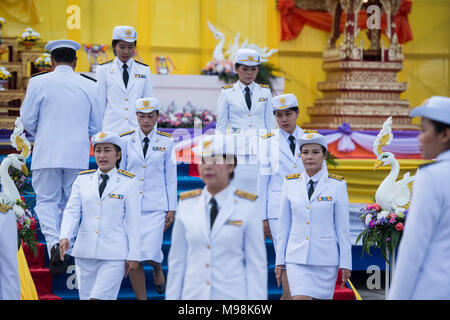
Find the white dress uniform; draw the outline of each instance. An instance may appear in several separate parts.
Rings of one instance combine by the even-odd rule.
[[[71,191],[71,187],[79,171],[88,169],[90,148],[89,137],[100,131],[101,119],[101,113],[96,95],[96,85],[95,80],[86,78],[74,72],[71,66],[64,65],[58,65],[54,71],[32,77],[29,82],[25,98],[20,109],[21,117],[25,130],[35,138],[31,166],[33,173],[32,184],[36,194],[36,205],[35,210],[39,219],[40,226],[46,240],[49,253],[52,247],[59,242],[61,215]],[[47,43],[46,49],[50,51],[63,47],[69,47],[75,50],[79,49],[80,45],[74,41],[66,40],[60,40]]]
[[[60,239],[71,239],[76,233],[76,240],[71,254],[75,260],[80,299],[84,300],[92,298],[106,300],[116,299],[125,273],[125,261],[139,261],[140,255],[140,216],[139,187],[132,173],[114,168],[107,173],[109,178],[101,198],[99,194],[100,176],[100,170],[90,170],[81,172],[73,184],[71,195],[64,213]],[[118,139],[113,143],[120,146],[120,138],[113,133],[102,133],[95,135],[92,141],[100,140],[99,135],[106,134],[106,138],[101,142],[106,143],[113,141],[109,137],[114,136]]]
[[[163,237],[165,217],[168,211],[175,211],[177,204],[177,166],[174,149],[174,143],[171,135],[162,131],[158,131],[156,125],[148,136],[149,140],[148,147],[145,158],[143,153],[144,141],[145,135],[140,128],[122,134],[124,148],[122,154],[121,168],[134,173],[139,186],[139,190],[141,199],[141,257],[140,261],[152,260],[159,263],[163,262],[163,254],[161,248]],[[144,112],[138,108],[138,112]]]
[[[135,105],[137,99],[147,97],[153,97],[153,87],[151,77],[151,72],[149,66],[130,58],[126,63],[129,80],[126,88],[123,79],[124,63],[117,58],[96,67],[96,77],[98,85],[98,90],[97,94],[99,99],[100,107],[103,113],[103,121],[102,130],[112,132],[119,134],[133,129],[138,127]],[[113,40],[122,40],[133,43],[136,39],[136,33],[132,27],[121,26],[115,28],[113,32]],[[131,32],[132,36],[127,36],[127,32]]]
[[[389,299],[413,300],[450,300],[450,278],[448,274],[450,267],[450,190],[447,186],[450,179],[450,150],[446,150],[436,157],[435,162],[424,166],[418,170],[414,184],[411,202],[398,252],[397,262],[389,294]],[[413,109],[410,116],[420,116],[450,125],[450,97],[432,97],[422,106]]]
[[[20,300],[21,289],[20,288],[20,280],[19,276],[17,255],[18,247],[18,240],[17,223],[15,214],[11,209],[6,212],[0,211],[0,291],[0,300]]]
[[[276,265],[286,265],[287,275],[292,296],[299,295],[304,295],[319,299],[332,299],[337,276],[338,268],[352,269],[351,244],[349,230],[349,220],[348,197],[346,184],[342,177],[328,173],[326,166],[321,169],[314,177],[309,177],[307,173],[288,175],[285,180],[282,191],[281,208],[278,229],[278,243],[276,249]],[[313,195],[309,200],[307,184],[311,178],[315,184]],[[319,134],[309,134],[316,139]]]
[[[233,184],[229,184],[226,188],[214,196],[218,204],[218,214],[211,229],[210,212],[212,206],[209,202],[212,196],[208,191],[207,187],[180,194],[179,203],[172,233],[171,246],[168,259],[168,271],[166,295],[167,300],[194,300],[201,299],[208,300],[249,299],[260,300],[267,299],[267,263],[262,221],[256,211],[256,195],[236,189]],[[204,148],[209,142],[205,141]]]

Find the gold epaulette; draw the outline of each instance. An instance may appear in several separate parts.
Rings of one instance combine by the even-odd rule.
[[[132,130],[124,132],[119,135],[121,137],[131,134],[135,132],[135,130]]]
[[[131,178],[135,177],[135,174],[132,173],[121,169],[118,169],[117,172],[123,175],[127,176]]]
[[[258,196],[254,194],[240,190],[237,190],[233,193],[236,195],[242,198],[248,199],[249,200],[254,201],[256,200]]]
[[[286,179],[289,180],[294,179],[298,179],[300,177],[300,173],[295,173],[297,174],[292,174],[286,175]]]
[[[166,133],[168,132],[161,131],[157,131],[157,135],[158,134],[171,138],[173,137],[172,134]]]
[[[45,71],[37,73],[36,73],[30,76],[32,77],[29,78],[32,78],[36,76],[42,75],[51,72],[49,71]]]
[[[258,84],[261,86],[259,87],[266,88],[270,89],[270,86],[266,84]]]
[[[341,181],[344,180],[344,177],[340,176],[335,174],[329,173],[328,177]]]
[[[179,200],[182,200],[198,196],[202,193],[202,189],[197,189],[193,190],[187,191],[180,193],[179,198]]]
[[[235,85],[232,84],[228,84],[230,85],[226,85],[222,86],[222,89],[229,89],[233,87]]]
[[[272,132],[269,133],[260,137],[263,139],[265,139],[276,135]]]
[[[96,172],[96,169],[91,169],[93,170],[88,170],[82,171],[78,173],[80,175],[90,173]]]
[[[133,60],[137,63],[148,67],[148,65],[142,62],[135,60]]]
[[[100,65],[102,65],[107,64],[113,61],[113,59],[110,60],[99,64]]]
[[[318,131],[317,130],[307,129],[303,129],[303,132],[306,133],[318,133]]]

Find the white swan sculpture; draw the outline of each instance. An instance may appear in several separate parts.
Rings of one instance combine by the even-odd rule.
[[[381,166],[391,165],[391,170],[387,177],[383,181],[377,190],[375,197],[375,201],[379,204],[381,208],[390,212],[394,212],[399,208],[406,208],[409,204],[411,198],[410,183],[414,181],[415,177],[411,177],[409,172],[405,173],[402,179],[396,182],[400,169],[399,162],[391,152],[383,152],[381,148],[386,145],[390,144],[393,139],[392,128],[391,130],[392,121],[392,117],[389,117],[385,122],[376,139],[373,146],[373,151],[377,158],[374,166],[374,170]]]

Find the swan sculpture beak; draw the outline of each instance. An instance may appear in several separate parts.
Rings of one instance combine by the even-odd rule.
[[[373,170],[375,171],[377,168],[383,165],[383,162],[380,160],[376,160],[376,162],[375,162]]]
[[[28,176],[28,169],[25,163],[24,166],[23,164],[21,168],[22,172],[26,175],[24,176]]]

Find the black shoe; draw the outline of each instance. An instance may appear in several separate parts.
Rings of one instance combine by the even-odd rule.
[[[57,244],[52,247],[51,251],[51,255],[49,264],[50,274],[53,276],[57,276],[63,274],[66,270],[68,266],[70,257],[66,254],[64,257],[64,261],[63,262],[60,258],[59,248],[59,244]]]

